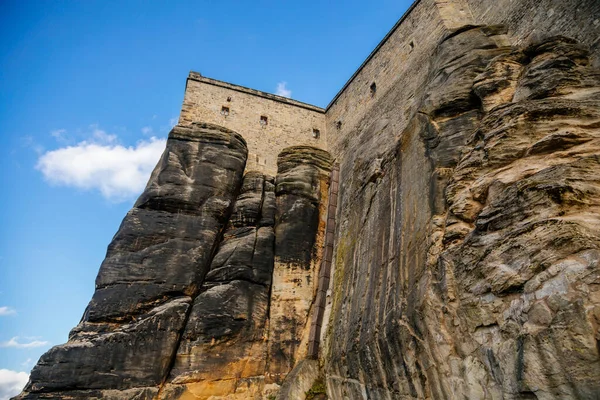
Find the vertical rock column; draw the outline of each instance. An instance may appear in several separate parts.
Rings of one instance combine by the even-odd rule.
[[[276,186],[275,261],[271,299],[269,336],[268,381],[280,384],[283,379],[292,369],[296,362],[306,357],[310,325],[309,315],[316,294],[318,273],[325,234],[328,198],[328,184],[332,163],[329,152],[306,146],[296,146],[285,149],[279,156]]]
[[[110,245],[96,280],[96,290],[80,324],[71,332],[68,343],[53,348],[41,357],[31,374],[30,381],[19,398],[26,399],[70,398],[77,399],[99,398],[148,399],[155,397],[170,368],[192,299],[196,295],[210,264],[220,234],[230,214],[233,200],[240,188],[248,149],[241,136],[227,129],[207,124],[196,124],[187,128],[176,126],[170,133],[166,148],[145,190],[124,220]]]
[[[333,254],[335,229],[336,225],[336,215],[339,185],[339,165],[335,164],[332,170],[329,191],[327,214],[326,234],[324,245],[324,252],[321,265],[319,272],[319,278],[318,291],[315,300],[314,312],[312,314],[308,348],[308,357],[312,359],[317,359],[319,355],[319,347],[321,339],[323,335],[322,328],[325,313],[327,292],[329,287],[331,274],[331,265]]]
[[[160,399],[202,399],[206,398],[249,399],[260,398],[263,384],[267,353],[266,330],[273,263],[275,200],[273,179],[257,172],[248,172],[244,179],[241,192],[236,201],[233,213],[200,292],[194,303],[178,349],[176,359],[167,384],[161,392]]]

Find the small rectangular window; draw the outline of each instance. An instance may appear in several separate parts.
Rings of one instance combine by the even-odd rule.
[[[374,96],[376,92],[377,88],[376,84],[374,81],[370,86],[371,97],[372,96]]]
[[[320,133],[319,129],[313,129],[312,132],[312,137],[316,139],[319,139],[320,137]]]
[[[268,120],[267,116],[260,116],[260,124],[264,126],[266,126],[268,124]]]
[[[228,116],[230,112],[230,111],[229,107],[223,106],[222,106],[221,110],[221,114],[225,116]]]

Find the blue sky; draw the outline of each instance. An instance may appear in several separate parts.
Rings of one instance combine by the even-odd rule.
[[[410,5],[410,1],[376,1],[366,8],[364,1],[171,1],[52,1],[36,2],[3,0],[0,4],[0,173],[2,189],[0,217],[0,400],[18,387],[42,353],[52,346],[66,341],[69,330],[77,324],[93,292],[95,277],[108,245],[125,214],[141,190],[164,145],[164,140],[179,113],[187,74],[191,69],[204,75],[269,92],[289,94],[294,99],[324,107]]]

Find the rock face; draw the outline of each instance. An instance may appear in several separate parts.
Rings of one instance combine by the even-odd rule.
[[[280,158],[280,173],[276,179],[250,170],[242,179],[247,153],[244,138],[230,130],[209,124],[195,124],[188,128],[176,126],[170,134],[167,147],[144,192],[127,215],[109,247],[96,282],[96,290],[80,324],[71,332],[68,343],[53,348],[40,359],[20,399],[62,398],[143,399],[259,399],[275,389],[306,351],[302,332],[308,329],[309,313],[318,272],[315,259],[322,234],[321,223],[331,164],[328,152],[305,146],[286,149]],[[271,286],[275,259],[280,270],[273,295],[279,302],[289,284],[299,292],[282,300],[282,306],[271,307]],[[289,280],[292,275],[303,281]]]
[[[556,37],[525,47],[511,47],[503,28],[466,26],[446,37],[433,57],[428,85],[407,129],[397,136],[397,145],[374,158],[368,151],[350,153],[341,163],[342,182],[339,195],[342,200],[336,246],[334,295],[325,365],[331,399],[463,398],[482,399],[570,398],[591,399],[600,395],[599,319],[600,283],[600,73],[590,66],[587,50],[568,38]],[[388,121],[378,121],[365,135],[384,129]]]
[[[160,385],[166,379],[177,350],[180,336],[192,307],[192,298],[196,296],[207,272],[221,232],[228,219],[236,195],[241,184],[247,152],[244,140],[234,132],[211,125],[196,125],[190,128],[175,127],[170,134],[166,149],[151,177],[145,191],[127,215],[109,247],[96,281],[96,291],[79,325],[71,333],[67,344],[55,347],[43,356],[33,371],[22,398],[90,398],[95,396],[111,398],[109,394],[93,392],[88,390],[131,390],[121,398],[155,398]]]
[[[302,398],[305,391],[325,379],[330,399],[598,399],[600,393],[600,72],[592,66],[587,49],[562,36],[514,46],[502,26],[464,26],[447,34],[432,56],[426,81],[409,109],[394,101],[403,87],[392,87],[372,101],[377,102],[336,151],[339,172],[328,152],[308,146],[289,147],[279,154],[276,178],[246,170],[247,147],[241,135],[215,125],[201,124],[173,128],[166,149],[145,190],[116,233],[97,277],[96,291],[80,324],[71,332],[68,343],[53,348],[40,359],[20,399],[245,399]],[[333,279],[318,272],[321,265],[328,265],[333,240]],[[307,351],[310,334],[315,348],[320,327],[325,332],[322,347]],[[329,298],[326,309],[314,299]]]
[[[270,288],[274,257],[274,188],[273,179],[258,173],[250,172],[246,175],[227,228],[199,294],[194,301],[187,325],[183,333],[172,370],[167,384],[160,398],[206,398],[210,396],[225,396],[231,394],[241,399],[258,397],[261,393],[267,358],[266,346]]]
[[[268,367],[269,381],[281,384],[286,375],[293,369],[297,362],[305,358],[307,354],[312,307],[318,287],[318,275],[324,245],[328,198],[328,184],[332,166],[331,158],[327,152],[304,146],[296,146],[284,150],[278,157],[278,173],[276,181],[276,221],[275,230],[276,238],[269,336],[269,352]]]

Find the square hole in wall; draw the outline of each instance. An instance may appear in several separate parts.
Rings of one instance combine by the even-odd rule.
[[[263,115],[264,116],[260,116],[260,124],[264,126],[266,126],[268,123],[268,117]]]
[[[375,82],[371,82],[373,83],[370,86],[370,90],[371,96],[374,96],[376,92],[377,88],[377,87]]]
[[[338,120],[338,121],[335,122],[336,127],[338,130],[341,129],[342,125],[342,122]]]
[[[312,132],[312,137],[316,139],[319,139],[320,137],[320,130],[318,129],[313,129]]]
[[[232,100],[231,96],[228,96],[226,100],[227,102],[231,102]]]
[[[228,116],[230,112],[230,111],[229,107],[223,106],[222,105],[221,111],[221,115]]]

